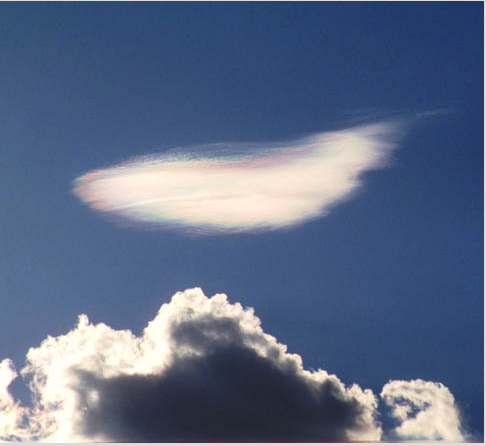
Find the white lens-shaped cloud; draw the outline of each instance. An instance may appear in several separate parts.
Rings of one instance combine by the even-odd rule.
[[[331,206],[349,197],[360,186],[360,175],[365,171],[382,167],[390,151],[395,145],[402,125],[397,122],[382,122],[349,129],[318,134],[304,139],[277,144],[265,144],[246,146],[239,144],[218,144],[178,150],[165,154],[135,159],[119,165],[87,173],[75,180],[74,191],[77,196],[95,210],[114,215],[128,221],[155,227],[169,227],[197,233],[259,231],[289,227],[326,214]]]

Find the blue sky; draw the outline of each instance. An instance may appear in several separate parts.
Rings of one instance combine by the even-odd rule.
[[[0,251],[1,310],[0,315],[0,358],[11,358],[18,371],[24,366],[27,349],[38,346],[49,335],[58,336],[72,330],[80,313],[117,330],[130,329],[138,336],[175,292],[201,286],[206,296],[225,292],[231,302],[253,307],[265,330],[302,357],[305,370],[322,368],[348,384],[357,383],[378,395],[388,380],[422,380],[444,383],[462,409],[467,430],[477,438],[483,435],[483,3],[323,3],[3,3],[0,7],[1,64],[0,145],[2,149]],[[122,224],[91,210],[72,191],[74,180],[87,172],[113,166],[132,158],[173,148],[225,142],[265,144],[400,118],[407,124],[385,167],[362,172],[360,188],[353,197],[333,206],[329,215],[283,229],[260,232],[201,235]],[[11,387],[21,399],[28,396],[18,379]]]

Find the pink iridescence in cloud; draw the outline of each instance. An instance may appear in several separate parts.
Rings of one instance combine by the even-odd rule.
[[[75,180],[74,193],[94,210],[113,215],[126,221],[152,227],[163,227],[198,233],[260,231],[290,227],[325,215],[333,205],[347,198],[360,187],[362,172],[382,167],[395,143],[401,125],[396,122],[383,122],[343,130],[321,133],[303,139],[276,144],[253,145],[251,149],[242,152],[241,145],[231,143],[195,148],[135,159],[109,168],[88,172]],[[223,147],[225,156],[220,155]]]

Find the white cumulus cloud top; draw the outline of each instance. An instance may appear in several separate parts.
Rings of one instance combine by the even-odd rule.
[[[243,145],[230,143],[176,150],[169,153],[138,158],[119,165],[89,172],[74,181],[74,193],[94,210],[109,214],[130,222],[155,227],[167,227],[196,233],[259,231],[289,227],[325,215],[333,205],[349,197],[361,184],[361,173],[382,167],[390,151],[394,147],[402,125],[397,121],[387,121],[342,130],[322,133],[298,140],[274,144]]]
[[[29,382],[33,397],[32,407],[19,405],[7,389],[17,375],[10,360],[0,362],[0,441],[80,442],[107,441],[151,442],[162,441],[377,441],[384,438],[378,407],[378,399],[371,390],[342,383],[338,377],[323,370],[309,371],[303,368],[301,357],[287,352],[286,346],[264,332],[252,309],[229,303],[224,293],[207,298],[200,288],[177,293],[164,305],[139,337],[127,330],[115,330],[102,323],[93,326],[85,315],[80,316],[77,326],[65,335],[45,339],[40,346],[29,350],[26,365],[20,374]],[[382,397],[402,423],[396,430],[396,438],[461,439],[460,420],[454,408],[454,398],[444,385],[419,381],[391,381],[383,389]]]
[[[447,387],[440,383],[429,382],[419,379],[409,381],[396,380],[390,382],[384,386],[381,395],[387,405],[392,408],[391,415],[401,422],[394,432],[398,437],[404,440],[432,440],[461,441],[465,440],[464,434],[461,430],[461,416],[452,394]]]

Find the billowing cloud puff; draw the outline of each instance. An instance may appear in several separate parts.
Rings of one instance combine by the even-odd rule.
[[[404,440],[432,440],[461,441],[465,439],[465,435],[461,430],[461,416],[452,394],[443,384],[423,381],[419,379],[410,381],[392,381],[384,386],[381,395],[385,402],[391,409],[391,415],[402,423],[392,432],[397,438]]]
[[[166,441],[377,441],[384,437],[379,419],[377,398],[369,389],[363,390],[356,384],[347,387],[335,376],[323,370],[306,371],[298,355],[288,353],[285,346],[264,332],[252,309],[245,309],[239,304],[230,304],[223,293],[207,298],[199,288],[175,294],[170,303],[164,304],[155,319],[149,323],[140,338],[128,331],[115,330],[103,324],[92,325],[84,314],[74,329],[65,335],[47,338],[39,347],[30,349],[22,375],[29,380],[34,397],[33,408],[21,407],[8,392],[8,386],[16,374],[10,361],[2,361],[0,369],[0,439],[59,442],[78,441],[120,441],[143,442]],[[410,411],[399,406],[396,412],[404,421],[402,434],[444,436],[445,432],[440,425],[430,431],[431,423],[437,420],[425,410],[427,422],[407,427]],[[404,382],[387,383],[382,395],[394,410],[395,397],[412,399],[420,412],[424,407],[414,392],[399,390]],[[441,397],[426,399],[436,410],[443,402]],[[421,382],[427,387],[447,391],[444,386]],[[459,428],[459,418],[448,417],[447,421]],[[454,402],[451,394],[446,403]]]
[[[8,358],[0,362],[0,440],[19,440],[22,436],[22,420],[27,411],[25,408],[21,407],[19,403],[15,401],[7,389],[11,383],[17,376],[17,374],[12,363]]]
[[[289,227],[325,215],[333,205],[349,197],[360,186],[360,177],[363,172],[381,167],[395,144],[401,125],[397,122],[382,122],[339,131],[322,133],[303,139],[276,144],[244,145],[230,143],[176,150],[165,154],[139,158],[116,166],[90,172],[76,179],[74,185],[74,193],[92,208],[130,222],[156,227],[163,226],[197,233],[259,231]]]

